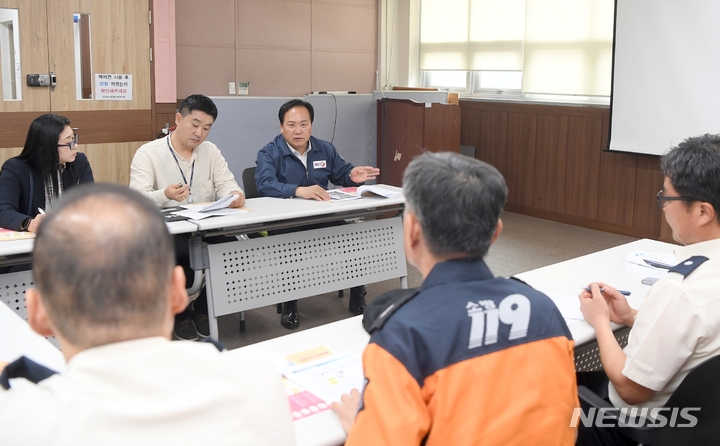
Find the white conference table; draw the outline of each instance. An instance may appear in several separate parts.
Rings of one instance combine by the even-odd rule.
[[[370,335],[362,328],[362,316],[356,316],[299,332],[279,337],[230,351],[227,354],[248,350],[267,352],[282,356],[311,348],[323,344],[335,353],[349,351],[362,354],[368,342]],[[346,436],[335,413],[328,410],[293,422],[297,446],[326,446],[342,444],[345,440]]]
[[[627,263],[624,259],[629,252],[640,251],[668,254],[672,254],[677,245],[648,239],[642,239],[636,241],[516,275],[520,279],[537,289],[546,293],[569,295],[575,302],[582,288],[593,282],[603,282],[620,290],[630,291],[629,302],[633,308],[638,308],[651,287],[641,283],[643,278],[659,273],[655,270]],[[586,322],[567,321],[577,347],[595,340],[594,329]],[[613,328],[621,328],[615,324]]]
[[[26,238],[15,240],[8,240],[0,241],[0,259],[22,254],[30,254],[34,246],[34,237],[32,238]],[[189,233],[197,231],[197,226],[189,221],[167,222],[168,229],[171,234]]]
[[[671,254],[676,245],[644,239],[523,273],[517,276],[538,289],[547,293],[562,294],[576,300],[581,287],[593,281],[602,281],[632,293],[628,300],[637,309],[651,287],[641,284],[643,277],[652,275],[649,268],[631,267],[624,261],[626,254],[632,251],[642,251]],[[362,317],[358,316],[251,345],[228,353],[245,349],[266,351],[283,356],[323,344],[336,353],[350,351],[362,354],[370,336],[362,328]],[[0,305],[0,360],[10,361],[21,354],[26,354],[38,362],[56,369],[62,369],[62,359],[57,350],[48,342],[31,331],[25,322],[5,306]],[[298,445],[321,445],[340,444],[345,440],[345,435],[334,413],[326,411],[294,422]],[[594,342],[594,330],[585,322],[568,321],[570,331],[578,347]]]
[[[17,313],[22,319],[26,318],[24,291],[34,285],[32,271],[25,270],[23,271],[0,274],[0,301],[13,311]],[[30,264],[34,243],[34,237],[21,239],[0,241],[0,268]],[[179,221],[166,223],[171,234],[188,233],[196,231],[198,226],[188,221]]]
[[[278,229],[321,222],[364,216],[368,215],[372,210],[385,208],[391,206],[403,206],[405,201],[401,188],[388,185],[376,185],[397,193],[393,196],[388,198],[367,196],[359,199],[337,202],[324,202],[299,198],[291,198],[285,199],[265,197],[247,199],[244,209],[248,212],[239,212],[224,216],[215,216],[205,219],[189,221],[197,226],[197,230],[205,232],[209,235],[215,235],[219,233],[244,233],[250,231],[260,231],[269,229]]]
[[[63,371],[65,367],[65,361],[61,352],[45,338],[32,330],[26,321],[6,305],[0,303],[0,361],[11,362],[23,355],[56,371]]]
[[[628,299],[632,307],[637,308],[645,297],[651,287],[641,284],[641,280],[655,272],[648,268],[630,266],[624,261],[626,254],[633,251],[642,251],[672,254],[676,245],[645,239],[637,241],[551,265],[516,275],[522,280],[543,292],[564,295],[576,302],[581,288],[594,281],[601,281],[623,290],[632,291]],[[266,351],[283,356],[308,349],[318,345],[324,345],[336,353],[350,351],[362,354],[370,336],[362,329],[362,316],[358,316],[247,346],[230,352],[248,349]],[[330,411],[325,411],[294,422],[298,446],[343,444],[346,437],[336,415]],[[567,320],[569,327],[577,348],[595,342],[594,330],[586,321]]]
[[[402,287],[406,287],[407,270],[402,239],[402,222],[400,213],[404,208],[404,196],[400,187],[377,185],[397,193],[391,197],[369,197],[339,202],[323,202],[301,199],[255,198],[246,200],[245,212],[190,221],[197,226],[197,232],[191,240],[191,265],[196,271],[200,263],[205,272],[211,337],[217,339],[217,317],[225,315],[390,279],[399,278]],[[233,236],[264,231],[301,229],[301,230],[245,240],[206,244],[200,243],[204,239],[219,235]],[[363,219],[354,223],[308,229],[308,225],[314,225]],[[369,218],[388,214],[393,217],[374,220]]]
[[[207,238],[219,235],[236,235],[348,220],[355,220],[393,213],[397,216],[404,208],[404,196],[401,188],[385,185],[376,185],[397,193],[391,197],[369,197],[339,202],[323,202],[301,199],[255,198],[247,200],[245,208],[230,215],[166,223],[171,234],[190,234],[191,265],[196,271],[205,270],[211,334],[217,340],[217,317],[223,315],[399,277],[405,288],[407,274],[401,235],[402,227],[400,216],[378,220],[239,241],[228,238],[229,242],[209,245],[202,242]],[[0,274],[0,290],[5,287],[14,291],[0,295],[0,299],[16,311],[21,317],[25,318],[23,290],[32,285],[32,271]],[[0,267],[29,263],[34,239],[0,241]],[[228,256],[231,252],[235,268],[228,274]],[[254,265],[249,269],[243,265],[244,260]],[[236,284],[242,284],[242,291],[236,292]],[[290,254],[272,254],[292,250]]]

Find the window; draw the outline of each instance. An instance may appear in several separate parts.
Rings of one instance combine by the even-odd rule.
[[[467,83],[467,71],[448,71],[428,70],[422,72],[422,83],[423,87],[431,87],[450,90],[453,91],[465,91]]]
[[[479,71],[477,78],[477,85],[474,91],[486,91],[490,90],[503,91],[509,91],[520,92],[522,88],[523,71]]]
[[[452,0],[421,0],[419,67],[424,86],[439,86],[438,73],[467,73],[465,85],[459,86],[460,74],[455,81],[443,86],[455,90],[463,90],[468,93],[479,93],[491,91],[559,95],[609,96],[611,84],[612,42],[614,19],[614,0]]]

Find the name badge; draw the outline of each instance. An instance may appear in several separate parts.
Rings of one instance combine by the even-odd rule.
[[[327,163],[326,160],[322,160],[320,161],[313,161],[313,168],[316,169],[320,169],[325,168],[327,167]]]

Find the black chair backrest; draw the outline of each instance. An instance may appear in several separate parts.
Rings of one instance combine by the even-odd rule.
[[[255,181],[255,175],[256,167],[245,168],[242,174],[242,178],[245,196],[247,198],[255,198],[259,197],[259,195]]]
[[[663,411],[662,415],[668,418],[666,426],[659,428],[657,437],[659,445],[695,445],[720,444],[720,382],[720,356],[716,356],[707,360],[691,370],[672,395],[665,405],[669,410]],[[681,415],[683,408],[699,408],[699,410],[690,410],[685,413],[697,418],[697,425],[693,427],[686,427],[691,421]],[[673,415],[671,410],[678,410],[675,427],[670,426],[670,420]]]

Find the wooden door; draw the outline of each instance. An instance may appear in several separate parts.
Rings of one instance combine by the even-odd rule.
[[[11,135],[0,139],[0,162],[20,152],[30,122],[40,114],[50,112],[67,116],[78,129],[80,150],[86,153],[93,169],[96,181],[105,181],[129,184],[129,164],[138,147],[154,137],[151,122],[152,110],[150,44],[149,0],[98,1],[94,0],[0,0],[0,8],[13,8],[19,11],[20,55],[23,85],[27,73],[55,73],[57,84],[54,90],[46,87],[22,87],[22,101],[1,101],[0,115],[5,129],[11,128]],[[92,99],[79,99],[76,77],[76,34],[74,26],[76,14],[89,15],[90,63],[86,74],[90,76],[93,92]],[[120,74],[132,76],[132,100],[101,100],[96,91],[95,78],[97,74]]]
[[[50,93],[49,88],[33,88],[25,86],[24,75],[28,73],[46,73],[48,65],[47,26],[32,26],[33,23],[47,24],[45,2],[22,0],[0,0],[0,8],[5,8],[17,11],[20,50],[19,59],[21,67],[21,99],[3,99],[0,95],[0,118],[3,135],[0,139],[0,162],[19,153],[24,142],[29,123],[40,114],[50,110]],[[2,78],[4,70],[0,70],[0,84],[8,77]]]

